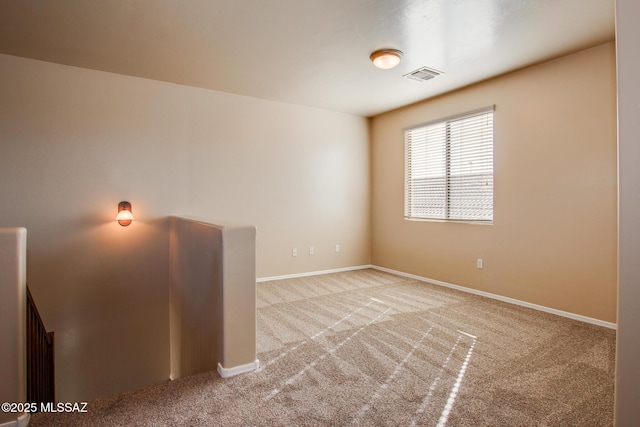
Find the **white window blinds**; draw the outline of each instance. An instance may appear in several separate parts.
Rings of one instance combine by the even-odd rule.
[[[442,219],[469,221],[492,221],[493,217],[493,107],[484,109],[405,130],[405,218]]]

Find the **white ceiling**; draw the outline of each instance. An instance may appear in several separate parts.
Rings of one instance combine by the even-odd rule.
[[[1,0],[0,5],[0,53],[175,83],[360,115],[369,116],[430,97],[532,64],[614,40],[614,0],[99,0]],[[405,52],[400,66],[390,70],[375,69],[369,60],[370,52],[382,48],[394,48]],[[445,73],[427,83],[407,80],[402,75],[425,65]]]

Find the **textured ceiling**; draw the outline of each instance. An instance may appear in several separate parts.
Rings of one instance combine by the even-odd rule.
[[[365,116],[370,116],[555,57],[595,46],[614,39],[614,0],[225,0],[1,0],[0,5],[0,53],[233,93],[242,95],[327,109]],[[371,51],[385,47],[403,50],[404,58],[400,65],[392,70],[378,70],[368,61]],[[445,73],[427,83],[403,79],[402,75],[422,66],[436,69]]]

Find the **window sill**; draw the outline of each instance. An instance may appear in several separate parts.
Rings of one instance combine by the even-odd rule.
[[[493,220],[487,221],[460,220],[437,219],[419,218],[404,217],[404,221],[417,222],[422,222],[445,223],[469,224],[476,225],[492,225],[494,224]]]

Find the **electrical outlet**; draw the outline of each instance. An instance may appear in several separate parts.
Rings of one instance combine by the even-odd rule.
[[[309,255],[314,255],[314,247],[312,246],[310,247],[309,248]]]
[[[477,267],[478,269],[482,269],[483,267],[483,260],[481,259],[477,259]]]
[[[297,248],[293,248],[292,251],[292,256],[295,257],[298,255],[298,251]]]
[[[341,245],[337,244],[335,246],[335,252],[340,252],[340,246]]]

